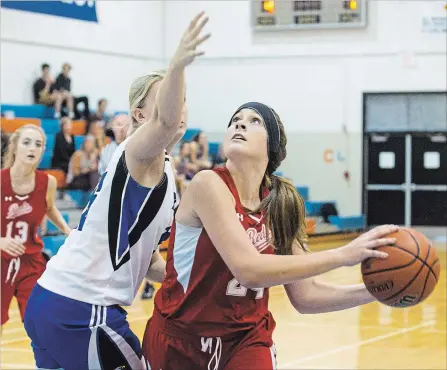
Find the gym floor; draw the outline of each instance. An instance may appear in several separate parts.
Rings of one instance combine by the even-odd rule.
[[[271,288],[270,308],[277,322],[277,326],[274,337],[278,353],[278,369],[447,369],[446,312],[446,243],[437,241],[436,246],[441,262],[441,276],[435,291],[426,301],[412,308],[396,309],[375,303],[349,310],[327,314],[313,315],[303,315],[296,313],[288,301],[283,287]],[[10,311],[11,320],[4,326],[1,343],[1,369],[35,369],[30,342],[23,328],[15,300]],[[127,308],[130,325],[136,334],[142,339],[147,319],[152,313],[153,301],[136,299],[132,306]],[[322,279],[331,283],[348,284],[361,282],[360,268],[356,267],[342,268],[323,275]],[[311,244],[311,249],[329,248],[343,243],[339,241],[316,241]]]

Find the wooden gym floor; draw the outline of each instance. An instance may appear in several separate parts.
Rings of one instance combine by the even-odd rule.
[[[406,309],[394,309],[375,303],[350,310],[327,314],[313,315],[301,315],[295,312],[288,302],[284,289],[280,287],[271,289],[270,308],[277,322],[277,327],[274,336],[278,352],[278,369],[447,369],[446,314],[446,243],[436,243],[442,267],[440,280],[433,294],[424,302],[418,306]],[[34,369],[33,357],[28,338],[21,322],[15,300],[10,311],[11,320],[4,326],[1,343],[1,369]],[[128,308],[130,325],[136,334],[142,338],[147,318],[152,314],[153,300],[141,301],[138,297],[134,304]],[[323,275],[322,279],[333,283],[346,284],[361,282],[359,266],[350,268],[342,268]],[[310,246],[314,250],[333,246],[333,242],[319,242],[319,246]]]

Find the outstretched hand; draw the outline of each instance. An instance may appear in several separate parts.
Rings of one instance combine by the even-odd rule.
[[[348,244],[340,248],[339,248],[344,266],[352,266],[357,264],[368,258],[374,257],[384,259],[388,257],[387,253],[374,249],[382,246],[391,245],[395,243],[397,239],[388,237],[387,236],[392,233],[398,231],[399,227],[395,225],[382,225],[372,229],[358,237]]]
[[[195,58],[204,54],[204,51],[197,51],[196,48],[209,38],[212,35],[209,33],[201,36],[202,31],[209,18],[204,16],[205,12],[201,12],[191,21],[181,40],[179,45],[172,59],[171,64],[172,68],[184,68],[193,62]]]

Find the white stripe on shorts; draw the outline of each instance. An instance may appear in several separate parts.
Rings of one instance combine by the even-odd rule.
[[[270,348],[271,355],[272,359],[272,362],[273,370],[275,370],[277,369],[277,365],[276,354],[277,354],[275,344],[273,344]]]

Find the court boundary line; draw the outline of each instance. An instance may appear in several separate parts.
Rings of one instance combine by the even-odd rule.
[[[404,328],[394,332],[381,335],[370,338],[365,340],[335,348],[331,350],[326,351],[309,356],[304,357],[284,364],[279,365],[278,368],[285,368],[316,359],[324,357],[358,347],[368,344],[376,342],[396,336],[417,330],[425,327],[434,325],[436,322],[435,320],[431,320],[427,322],[407,328]]]
[[[2,352],[7,352],[30,353],[32,354],[33,352],[31,346],[30,348],[26,348],[10,347],[4,347],[0,350],[0,354]]]
[[[6,370],[11,369],[17,369],[24,370],[31,369],[35,370],[37,368],[34,366],[32,366],[24,364],[16,364],[6,363],[2,363],[2,369]]]

